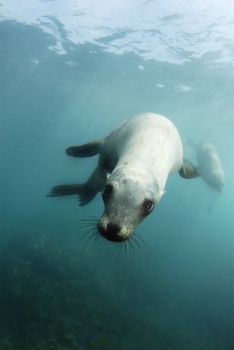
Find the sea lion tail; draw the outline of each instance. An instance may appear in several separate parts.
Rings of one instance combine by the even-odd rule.
[[[85,184],[71,184],[67,185],[62,185],[54,186],[51,190],[47,196],[48,197],[58,197],[63,196],[78,195],[79,197],[79,202],[80,206],[83,206],[90,202],[96,194],[97,192],[96,190]]]
[[[103,142],[102,138],[101,140],[97,140],[84,144],[77,146],[72,146],[67,148],[66,150],[66,154],[70,156],[77,157],[90,157],[99,154],[101,150],[101,146]]]

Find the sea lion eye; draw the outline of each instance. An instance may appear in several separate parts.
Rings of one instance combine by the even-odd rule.
[[[104,189],[102,195],[104,201],[105,201],[112,195],[113,191],[113,186],[111,184],[107,184]]]
[[[154,205],[153,201],[152,201],[148,199],[146,199],[143,203],[144,216],[145,215],[151,214],[149,213],[153,210],[154,206]]]

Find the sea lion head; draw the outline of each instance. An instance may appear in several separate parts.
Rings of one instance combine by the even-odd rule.
[[[138,224],[143,221],[145,217],[149,215],[153,210],[155,206],[159,201],[162,194],[161,194],[157,183],[153,182],[148,174],[138,169],[116,169],[108,178],[102,194],[102,196],[105,208],[104,212],[98,222],[98,230],[102,236],[109,240],[116,242],[122,242],[130,238]]]

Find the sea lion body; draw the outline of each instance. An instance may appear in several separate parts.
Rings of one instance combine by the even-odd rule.
[[[142,207],[147,200],[151,202],[154,206],[158,204],[165,191],[165,186],[168,176],[181,168],[183,163],[183,153],[182,144],[178,133],[174,125],[167,119],[161,116],[148,113],[149,114],[140,115],[130,120],[107,136],[103,143],[101,152],[102,156],[107,162],[111,162],[110,172],[105,185],[111,185],[113,189],[113,193],[109,199],[105,201],[105,211],[98,224],[99,230],[107,239],[109,235],[108,227],[111,227],[112,231],[119,231],[120,239],[125,240],[130,236],[134,229],[144,218],[147,214]]]
[[[166,117],[151,113],[147,113],[136,116],[128,121],[120,127],[116,129],[108,136],[104,140],[101,151],[102,155],[108,159],[112,164],[113,169],[110,178],[112,178],[115,172],[120,169],[126,173],[132,178],[136,177],[140,174],[146,178],[150,178],[150,182],[157,184],[158,188],[158,192],[155,196],[160,198],[163,193],[168,175],[173,173],[181,168],[183,163],[183,150],[181,140],[178,132],[174,125]]]
[[[117,128],[104,138],[84,145],[70,147],[65,151],[69,155],[75,157],[85,157],[100,154],[98,165],[86,183],[79,185],[67,185],[57,186],[52,189],[49,196],[56,196],[78,194],[80,198],[80,204],[84,205],[91,201],[97,192],[101,191],[105,207],[104,212],[97,225],[98,230],[106,239],[119,242],[130,238],[135,228],[152,210],[158,203],[165,191],[166,182],[169,175],[179,170],[181,176],[191,178],[198,175],[190,162],[189,173],[186,172],[186,165],[183,161],[183,149],[181,140],[177,129],[169,119],[154,113],[145,113],[136,116]]]

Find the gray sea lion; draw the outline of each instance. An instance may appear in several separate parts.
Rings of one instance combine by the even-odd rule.
[[[197,171],[198,171],[201,177],[210,187],[219,192],[221,192],[223,188],[224,184],[224,172],[221,163],[220,159],[214,146],[210,143],[202,143],[197,145],[190,143],[196,150],[197,159],[198,165]]]
[[[185,178],[191,178],[199,176],[196,167],[191,163],[183,160],[183,147],[178,131],[170,120],[162,116],[152,113],[143,113],[129,120],[121,126],[113,131],[105,138],[79,146],[70,147],[65,151],[69,155],[75,157],[88,157],[100,154],[98,165],[87,181],[83,184],[61,185],[52,188],[49,196],[61,196],[78,194],[80,199],[80,205],[83,206],[92,200],[96,193],[102,191],[102,196],[105,208],[104,212],[96,225],[101,235],[112,241],[119,242],[126,240],[133,234],[135,227],[147,217],[159,202],[165,191],[165,187],[168,176],[177,171]]]

